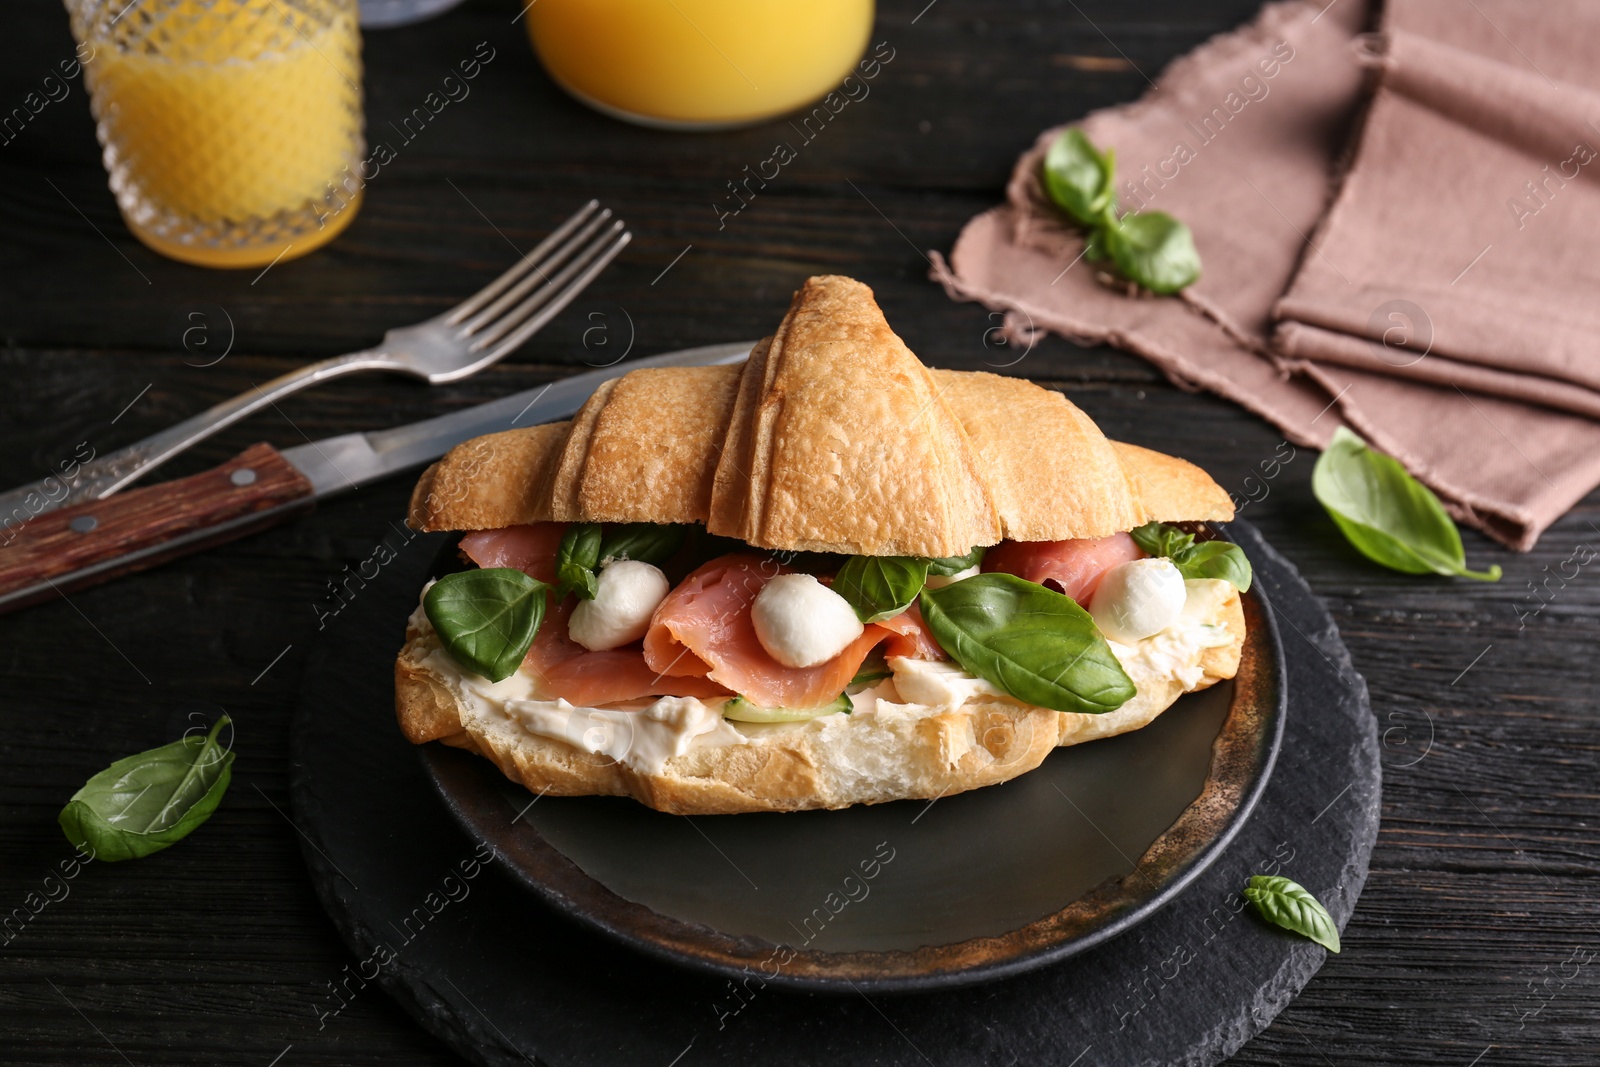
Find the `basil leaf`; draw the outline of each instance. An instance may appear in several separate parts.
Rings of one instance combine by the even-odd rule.
[[[1151,522],[1130,531],[1130,536],[1141,549],[1151,556],[1172,558],[1193,546],[1195,540],[1192,535],[1175,526],[1157,522]]]
[[[1010,574],[996,572],[979,575],[938,589],[924,588],[920,600],[922,615],[940,646],[969,673],[987,680],[1018,700],[1059,711],[1098,714],[1115,710],[1136,694],[1135,688],[1087,611],[1067,596]]]
[[[535,639],[545,611],[547,586],[514,568],[486,568],[452,573],[434,583],[422,599],[425,613],[439,635],[444,648],[459,664],[492,681],[502,681],[517,669]]]
[[[1100,153],[1078,128],[1065,130],[1049,147],[1041,165],[1041,182],[1050,200],[1088,230],[1083,256],[1093,263],[1109,258],[1124,277],[1157,294],[1172,294],[1197,281],[1202,266],[1190,230],[1182,223],[1163,212],[1137,212],[1119,218],[1114,192],[1115,154],[1110,148]]]
[[[1108,257],[1102,236],[1103,232],[1102,228],[1095,228],[1090,231],[1086,240],[1083,256],[1084,260],[1090,263],[1097,263],[1105,261]]]
[[[1187,580],[1212,578],[1228,580],[1242,592],[1248,591],[1253,575],[1251,566],[1242,549],[1230,542],[1222,541],[1196,542],[1194,536],[1174,526],[1153,522],[1130,531],[1130,535],[1138,546],[1149,555],[1169,558]]]
[[[1238,545],[1224,541],[1208,541],[1197,543],[1172,560],[1185,579],[1222,579],[1231,582],[1241,593],[1249,590],[1253,576],[1253,570],[1244,552]]]
[[[1114,152],[1109,150],[1103,154],[1097,151],[1080,129],[1073,128],[1065,131],[1049,148],[1042,164],[1043,185],[1051,200],[1080,223],[1089,226],[1097,224],[1108,209],[1114,211],[1113,198]]]
[[[1388,568],[1414,574],[1436,573],[1490,581],[1499,581],[1503,572],[1497,564],[1482,572],[1467,569],[1461,535],[1436,496],[1413,477],[1393,458],[1373,450],[1360,437],[1341,426],[1313,469],[1313,492],[1350,542],[1366,557]]]
[[[606,563],[615,559],[629,559],[659,565],[671,558],[683,544],[685,537],[685,527],[673,524],[632,523],[615,526],[602,537],[598,551],[598,563]]]
[[[930,558],[926,560],[928,574],[949,577],[980,564],[985,552],[985,546],[975,546],[964,556],[938,558]]]
[[[1122,275],[1158,295],[1174,293],[1195,282],[1200,277],[1201,263],[1188,226],[1162,212],[1140,212],[1127,215],[1102,229],[1104,248]]]
[[[69,800],[57,818],[67,838],[80,851],[109,862],[140,858],[161,850],[184,838],[212,815],[230,782],[234,754],[217,743],[219,731],[232,720],[224,714],[204,738],[193,736],[116,761],[92,777]]]
[[[558,552],[557,565],[557,597],[562,598],[574,591],[581,599],[593,599],[597,590],[597,581],[594,571],[599,564],[602,538],[600,525],[596,523],[569,525],[563,536]]]
[[[847,561],[835,577],[831,588],[849,603],[863,623],[872,623],[897,615],[908,607],[924,586],[929,570],[927,560],[907,557],[854,556]]]
[[[1306,889],[1286,877],[1253,875],[1243,893],[1263,919],[1277,926],[1303,935],[1336,953],[1340,953],[1340,942],[1337,927],[1324,906]]]

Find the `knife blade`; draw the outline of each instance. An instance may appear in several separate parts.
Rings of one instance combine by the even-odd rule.
[[[736,363],[747,356],[753,342],[739,342],[674,351],[584,373],[449,414],[385,430],[347,434],[282,450],[282,455],[310,481],[318,498],[344,491],[435,459],[458,443],[485,434],[557,420],[574,414],[602,383],[635,369]]]
[[[340,435],[279,451],[266,444],[255,445],[221,466],[195,475],[25,517],[0,516],[0,614],[254,532],[309,510],[316,500],[344,492],[436,459],[456,444],[484,434],[556,420],[574,414],[601,384],[636,369],[737,363],[746,357],[753,343],[743,342],[679,350],[601,368],[451,413],[388,429]]]

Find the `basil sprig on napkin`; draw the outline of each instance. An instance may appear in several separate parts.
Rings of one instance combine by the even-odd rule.
[[[547,585],[514,568],[482,568],[453,573],[436,581],[423,597],[423,608],[447,652],[461,665],[496,683],[516,671],[535,639],[545,611]]]
[[[1162,295],[1174,293],[1197,281],[1202,265],[1189,227],[1164,212],[1134,212],[1119,216],[1114,190],[1115,158],[1113,149],[1100,152],[1078,128],[1067,129],[1048,149],[1042,165],[1043,185],[1051,201],[1089,231],[1085,256],[1091,262],[1109,259],[1122,276],[1151,291]]]
[[[1078,128],[1070,128],[1061,134],[1048,150],[1043,163],[1043,180],[1046,191],[1054,202],[1084,226],[1097,227],[1108,211],[1115,213],[1115,197],[1113,186],[1115,167],[1114,148],[1100,153]]]
[[[1013,575],[998,572],[979,575],[938,589],[923,588],[919,602],[922,615],[940,646],[967,672],[990,682],[1018,700],[1059,711],[1096,714],[1114,711],[1137,692],[1088,612],[1069,597]]]
[[[117,761],[92,777],[70,799],[57,818],[67,838],[75,847],[99,860],[111,862],[145,857],[180,841],[209,818],[229,786],[234,754],[218,742],[219,733],[232,721],[223,714],[205,737],[191,736]]]
[[[576,523],[569,526],[562,538],[557,559],[558,597],[575,592],[581,599],[593,599],[597,591],[597,570],[603,564],[615,559],[630,559],[658,565],[673,557],[685,540],[685,529],[682,525],[645,523],[618,524],[603,533],[599,523]]]
[[[1235,585],[1241,593],[1249,590],[1253,574],[1249,561],[1240,546],[1226,541],[1209,541],[1197,542],[1194,536],[1172,525],[1152,522],[1130,531],[1130,535],[1138,546],[1151,556],[1169,558],[1185,579],[1224,579]]]
[[[1200,258],[1194,243],[1192,233],[1186,225],[1165,212],[1133,212],[1098,230],[1101,245],[1122,276],[1153,292],[1165,295],[1175,293],[1194,283],[1200,276]]]
[[[1302,935],[1322,945],[1334,953],[1339,953],[1341,946],[1337,928],[1331,916],[1315,896],[1294,881],[1282,876],[1253,875],[1243,893],[1261,917],[1272,924]]]
[[[1363,439],[1341,426],[1313,469],[1312,490],[1347,539],[1366,557],[1388,568],[1411,574],[1434,573],[1497,582],[1503,573],[1497,564],[1483,572],[1467,569],[1460,533],[1435,494],[1410,475],[1396,459],[1371,449]]]

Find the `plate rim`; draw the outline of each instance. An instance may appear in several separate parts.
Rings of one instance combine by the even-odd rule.
[[[533,827],[475,819],[448,785],[468,775],[501,775],[498,767],[478,755],[434,741],[417,747],[425,774],[457,825],[492,845],[497,863],[519,884],[561,915],[658,960],[706,973],[803,991],[827,993],[905,993],[958,988],[999,980],[1078,955],[1120,936],[1169,904],[1227,849],[1255,808],[1268,783],[1281,748],[1287,713],[1287,674],[1276,616],[1256,584],[1240,598],[1246,617],[1246,638],[1230,707],[1212,747],[1212,762],[1199,796],[1142,852],[1127,875],[1115,876],[1051,914],[1003,934],[908,950],[832,952],[786,946],[752,935],[731,934],[693,921],[669,917],[621,896],[588,874]],[[1236,791],[1218,830],[1186,849],[1179,848],[1208,803],[1221,802],[1230,788]],[[1176,861],[1153,893],[1120,892],[1145,865],[1166,858]],[[1234,716],[1259,711],[1264,726],[1253,732],[1228,730]],[[443,542],[429,572],[438,574],[454,552],[458,536]],[[771,974],[760,966],[786,949],[793,954]],[[1115,913],[1110,920],[1095,922],[1081,913],[1096,907]],[[1243,776],[1219,778],[1219,761]],[[1233,541],[1220,524],[1208,524],[1214,536]],[[1265,699],[1247,700],[1254,686],[1267,690]],[[1062,928],[1090,923],[1078,934]],[[977,953],[977,962],[958,962]]]

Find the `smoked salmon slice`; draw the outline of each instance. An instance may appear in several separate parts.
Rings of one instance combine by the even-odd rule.
[[[1053,586],[1082,605],[1087,605],[1104,573],[1116,565],[1144,557],[1144,553],[1127,533],[1117,533],[1105,538],[1036,542],[1005,541],[987,550],[980,569],[985,572],[1006,572],[1034,582]]]
[[[548,522],[466,533],[461,539],[459,549],[482,568],[506,567],[522,570],[537,580],[549,583],[556,582],[556,559],[567,524]]]
[[[736,553],[714,559],[690,574],[658,607],[644,641],[644,656],[649,665],[666,676],[705,676],[759,705],[810,709],[827,703],[843,692],[870,651],[891,636],[890,628],[869,624],[860,636],[833,659],[812,668],[788,668],[771,657],[760,643],[751,620],[751,604],[767,581],[793,570],[754,553]]]
[[[739,693],[758,705],[803,708],[824,705],[842,693],[872,649],[883,643],[885,655],[924,659],[946,659],[914,604],[898,617],[866,626],[862,635],[834,659],[813,668],[795,669],[778,664],[761,646],[750,617],[750,605],[769,579],[793,570],[756,553],[737,553],[712,560],[691,573],[658,607],[642,645],[592,653],[570,639],[566,628],[576,600],[569,596],[557,602],[551,590],[540,630],[523,663],[523,669],[539,680],[539,692],[547,699],[562,698],[577,706],[594,706],[660,695],[712,697]],[[461,539],[461,550],[480,566],[517,568],[541,581],[554,584],[556,558],[566,524],[542,523],[469,533]]]
[[[565,699],[576,706],[595,706],[653,696],[728,696],[729,690],[704,678],[663,678],[647,664],[638,646],[593,653],[570,639],[566,628],[576,600],[569,596],[556,603],[553,590],[547,594],[546,612],[535,640],[523,662],[523,669],[539,680],[539,691],[546,699]],[[518,569],[547,584],[556,582],[556,560],[566,523],[542,523],[467,533],[460,542],[461,550],[481,567],[508,567]]]
[[[883,653],[886,657],[899,657],[924,660],[943,660],[948,658],[945,652],[937,643],[922,616],[918,605],[915,601],[901,614],[874,624],[891,631],[892,635],[883,645]]]
[[[679,696],[710,697],[731,695],[729,690],[705,678],[663,677],[646,663],[642,649],[636,646],[597,652],[590,651],[569,638],[567,627],[576,600],[570,596],[555,604],[553,592],[548,594],[546,613],[534,643],[523,662],[523,670],[539,679],[539,692],[547,699],[565,699],[575,706],[590,707],[651,696]]]

